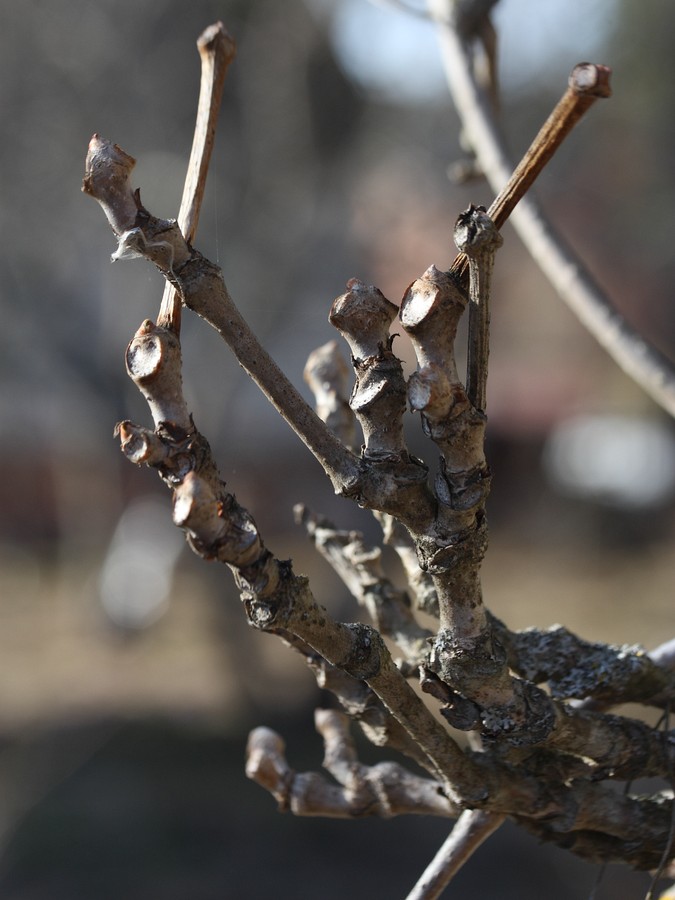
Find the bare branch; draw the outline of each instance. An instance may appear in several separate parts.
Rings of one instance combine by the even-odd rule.
[[[351,279],[347,285],[347,291],[333,302],[329,318],[331,323],[349,343],[356,376],[356,382],[350,400],[350,406],[362,428],[365,442],[363,456],[373,459],[408,459],[403,433],[403,419],[406,403],[406,389],[401,363],[391,349],[392,339],[389,334],[389,328],[398,311],[397,307],[386,299],[376,287],[366,285],[356,279]]]
[[[200,36],[197,43],[202,65],[200,92],[193,142],[178,218],[178,225],[188,243],[192,243],[196,234],[210,160],[214,143],[216,126],[219,113],[226,73],[236,54],[236,45],[220,21],[208,27]],[[180,296],[172,285],[166,282],[157,323],[180,333],[181,305]]]
[[[504,821],[504,816],[472,810],[467,810],[460,815],[450,834],[424,872],[406,900],[434,900],[439,897],[454,876],[481,844],[497,830]]]
[[[298,505],[295,509],[296,520],[302,523],[319,551],[335,570],[360,604],[365,608],[373,622],[383,636],[391,638],[403,652],[407,663],[416,669],[426,657],[431,632],[419,626],[411,611],[408,597],[391,583],[382,570],[380,548],[364,544],[363,536],[359,532],[338,530],[326,519],[312,514],[304,506]]]
[[[359,725],[363,733],[372,744],[381,748],[385,747],[401,753],[428,771],[434,771],[428,759],[413,737],[390,712],[365,681],[355,678],[314,653],[313,658],[307,657],[307,661],[315,676],[319,687],[333,693],[348,716]],[[292,643],[297,647],[297,640]]]
[[[134,462],[154,466],[173,493],[174,520],[199,555],[225,563],[233,570],[250,625],[277,636],[303,655],[321,685],[329,689],[375,744],[399,750],[424,766],[432,778],[418,778],[392,762],[364,767],[358,760],[344,714],[317,711],[316,724],[325,742],[324,766],[338,784],[316,773],[294,773],[286,762],[282,739],[265,728],[251,734],[247,772],[274,794],[281,805],[300,814],[343,816],[425,813],[446,816],[468,810],[457,827],[412,896],[434,897],[483,838],[508,814],[539,835],[591,858],[622,859],[642,868],[654,868],[670,854],[673,796],[666,791],[650,797],[622,796],[599,780],[673,773],[675,738],[638,721],[580,708],[561,700],[588,695],[603,703],[626,697],[665,703],[672,692],[672,647],[656,649],[653,661],[640,649],[587,644],[563,631],[513,634],[483,606],[479,572],[488,537],[483,504],[491,481],[484,450],[489,270],[498,239],[475,209],[460,224],[470,238],[486,224],[490,258],[472,261],[469,299],[458,275],[431,268],[407,290],[400,318],[414,345],[420,367],[408,384],[407,397],[421,414],[423,429],[441,451],[441,466],[432,491],[425,465],[409,454],[401,427],[407,391],[399,360],[392,353],[389,327],[396,310],[377,289],[352,280],[333,306],[330,319],[350,344],[357,382],[349,402],[365,433],[362,454],[357,459],[307,405],[261,347],[232,302],[219,269],[194,251],[175,222],[154,218],[129,183],[134,160],[117,147],[95,136],[89,148],[84,189],[100,202],[119,241],[116,257],[142,256],[157,265],[187,305],[219,331],[248,372],[323,464],[337,490],[379,513],[389,541],[398,549],[421,607],[439,613],[440,626],[424,659],[428,634],[415,620],[404,593],[393,588],[381,569],[379,549],[366,546],[361,537],[303,512],[307,530],[380,627],[335,621],[313,596],[306,579],[266,549],[254,519],[225,488],[205,438],[197,431],[182,394],[181,357],[175,317],[168,311],[166,325],[144,321],[127,350],[127,370],[149,403],[155,430],[124,422],[117,426],[124,453]],[[343,437],[352,418],[345,410],[345,372],[332,348],[308,367],[309,380],[324,403],[323,416]],[[476,345],[467,392],[458,377],[453,348],[458,321],[468,302],[476,306]],[[561,135],[553,127],[498,201],[493,215],[504,218]],[[440,701],[442,714],[454,727],[480,732],[483,753],[464,750],[415,692],[408,679],[421,659],[422,689]],[[395,638],[409,659],[398,667],[381,635]],[[199,188],[185,190],[196,202],[187,231],[197,223]],[[549,693],[533,682],[548,681]]]
[[[317,772],[297,773],[287,764],[283,739],[269,728],[256,728],[248,737],[246,775],[274,795],[282,811],[289,809],[296,815],[352,819],[373,816],[385,818],[409,814],[454,817],[459,811],[442,793],[438,782],[413,774],[398,764],[389,761],[368,767],[358,761],[355,748],[349,733],[348,718],[339,712],[319,709],[315,714],[315,727],[323,738],[325,748],[324,767],[336,780],[336,784]]]
[[[626,645],[616,646],[584,641],[562,626],[554,626],[544,631],[534,628],[518,632],[500,633],[507,648],[511,667],[523,677],[536,683],[547,681],[553,698],[591,698],[596,702],[607,706],[622,703],[637,702],[661,706],[675,695],[675,680],[666,656],[668,644],[648,653],[638,645]]]
[[[183,302],[204,318],[219,332],[243,367],[323,466],[337,490],[343,490],[346,484],[359,483],[358,462],[323,423],[262,346],[236,307],[224,283],[221,271],[189,246],[175,221],[157,219],[141,206],[139,194],[131,189],[130,176],[136,161],[114,144],[94,135],[90,143],[86,163],[83,190],[99,202],[125,251],[117,256],[144,256],[157,265],[166,277],[180,290]]]
[[[570,132],[598,98],[609,98],[612,92],[609,83],[610,70],[604,66],[582,63],[575,67],[569,77],[568,88],[538,133],[506,184],[501,190],[488,211],[488,215],[499,229],[505,223],[518,203],[530,189],[541,172]]]
[[[420,567],[413,538],[400,522],[389,515],[376,513],[376,517],[382,527],[385,544],[391,546],[399,556],[407,579],[408,587],[417,609],[437,618],[439,617],[438,599],[433,580],[428,572]]]
[[[520,201],[517,208],[513,209],[512,222],[529,252],[564,301],[621,368],[629,375],[661,406],[675,416],[675,365],[651,345],[625,321],[587,271],[581,261],[563,242],[531,197]],[[451,25],[448,0],[429,0],[431,10],[439,23],[439,37],[449,86],[465,132],[484,172],[494,191],[498,194],[510,180],[513,168],[506,151],[490,104],[477,87],[473,76],[469,49]]]

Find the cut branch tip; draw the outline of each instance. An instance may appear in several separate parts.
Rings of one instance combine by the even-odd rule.
[[[234,39],[227,30],[222,21],[217,21],[205,29],[199,37],[197,41],[197,45],[200,55],[209,54],[217,54],[223,57],[223,61],[229,64],[234,58],[236,54],[236,43]]]
[[[598,98],[609,98],[613,94],[610,84],[611,68],[604,65],[584,62],[577,65],[570,74],[568,83],[570,88],[578,94],[583,94]]]

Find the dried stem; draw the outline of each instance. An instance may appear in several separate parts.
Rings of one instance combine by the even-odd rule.
[[[415,775],[396,763],[386,762],[368,766],[359,762],[354,744],[349,734],[349,722],[346,716],[336,711],[318,709],[315,714],[315,724],[325,743],[324,768],[336,779],[337,784],[315,772],[297,773],[286,762],[284,740],[270,728],[258,727],[250,733],[247,746],[246,775],[274,795],[281,810],[290,809],[295,815],[353,819],[372,816],[387,818],[407,814],[454,817],[459,811],[441,792],[437,781]]]
[[[568,88],[538,133],[505,185],[501,189],[488,210],[488,216],[499,230],[503,226],[517,205],[531,188],[538,176],[576,124],[597,99],[612,96],[609,82],[610,70],[604,66],[582,63],[574,68],[569,79]],[[461,276],[466,274],[468,261],[465,254],[459,254],[450,270]]]
[[[382,566],[380,548],[365,543],[363,537],[359,532],[338,530],[328,519],[314,515],[303,505],[297,505],[294,509],[296,520],[304,526],[317,549],[330,564],[369,616],[382,635],[391,639],[404,654],[406,662],[411,669],[416,669],[424,660],[428,652],[428,641],[432,636],[430,631],[421,627],[412,613],[407,595],[395,587],[385,575]]]
[[[406,402],[406,389],[401,363],[391,350],[390,326],[398,311],[397,307],[386,299],[376,287],[366,285],[356,279],[351,279],[347,285],[347,291],[333,302],[329,318],[332,325],[338,329],[350,346],[356,379],[349,404],[361,426],[364,437],[363,456],[372,459],[408,459],[403,432],[403,420]]]
[[[200,36],[197,43],[202,65],[199,102],[192,147],[178,219],[178,225],[187,242],[192,243],[196,234],[210,160],[214,143],[216,126],[220,108],[224,83],[228,68],[235,56],[236,44],[220,21],[208,27]],[[165,286],[157,322],[158,326],[169,327],[179,336],[181,317],[181,300],[175,289],[168,281]]]
[[[348,449],[354,449],[356,442],[356,423],[354,414],[349,405],[349,380],[350,370],[338,348],[338,342],[333,340],[328,342],[315,350],[308,356],[303,375],[315,398],[316,412],[329,428]]]
[[[519,201],[527,193],[542,170],[574,127],[597,99],[611,97],[609,78],[612,70],[605,66],[585,63],[576,65],[569,77],[568,88],[540,130],[508,181],[489,208],[488,214],[498,228],[502,227]]]

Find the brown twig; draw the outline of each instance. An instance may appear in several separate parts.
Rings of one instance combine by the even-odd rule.
[[[179,226],[187,242],[192,243],[196,233],[215,136],[215,132],[222,96],[226,73],[235,56],[236,44],[220,21],[208,27],[200,36],[197,43],[202,65],[199,102],[193,141],[178,219]],[[175,289],[168,281],[165,286],[157,322],[158,326],[168,327],[179,336],[181,320],[181,300]]]
[[[529,190],[538,176],[576,124],[597,99],[612,96],[609,81],[611,70],[605,66],[582,63],[574,68],[570,76],[567,89],[524,155],[506,184],[500,191],[488,210],[488,215],[498,229],[503,226],[516,206]],[[468,272],[468,258],[461,252],[452,264],[451,271],[463,278]]]

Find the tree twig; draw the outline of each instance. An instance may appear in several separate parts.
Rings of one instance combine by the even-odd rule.
[[[611,90],[609,82],[610,68],[582,62],[572,70],[566,91],[538,133],[506,184],[488,210],[488,214],[499,228],[504,224],[520,200],[529,190],[538,176],[571,131],[597,99],[611,97]]]
[[[358,462],[319,418],[260,343],[235,305],[224,283],[220,269],[190,247],[175,222],[155,218],[141,205],[139,192],[132,189],[130,179],[136,161],[118,146],[95,134],[89,144],[82,190],[99,202],[120,244],[115,258],[143,256],[158,266],[165,276],[180,288],[183,301],[214,327],[232,350],[241,365],[319,461],[337,489],[358,479]]]
[[[423,873],[406,900],[434,900],[439,897],[454,876],[481,844],[495,832],[504,821],[504,816],[477,810],[465,810],[460,816],[449,835]]]
[[[487,214],[499,230],[504,225],[518,204],[526,195],[542,171],[574,127],[597,99],[611,97],[611,89],[609,83],[610,69],[604,66],[582,63],[574,68],[569,78],[567,89],[535,137],[530,146],[506,182],[500,189]],[[452,271],[462,276],[466,273],[468,261],[463,253],[453,262]],[[478,94],[479,89],[474,81],[474,88]],[[506,171],[510,168],[507,162]]]
[[[368,615],[383,636],[391,639],[403,653],[409,666],[416,670],[426,657],[431,632],[419,625],[410,608],[408,596],[385,576],[382,566],[380,548],[366,543],[361,532],[339,530],[326,518],[313,514],[303,504],[294,506],[296,521],[303,525],[318,551],[330,564]]]
[[[640,385],[664,410],[675,416],[675,365],[634,330],[617,311],[601,288],[596,284],[579,259],[564,243],[532,198],[520,200],[510,219],[532,257],[542,270],[560,296],[587,329],[622,369]],[[463,129],[492,188],[498,193],[510,180],[513,168],[495,120],[491,106],[479,89],[473,76],[469,48],[452,27],[448,9],[448,0],[429,0],[431,10],[438,22],[443,61],[451,94],[463,125]]]
[[[201,80],[197,116],[192,146],[178,219],[178,224],[187,242],[192,243],[196,234],[210,160],[214,143],[216,126],[221,103],[224,83],[227,71],[236,54],[236,44],[220,21],[206,28],[198,39],[197,45],[201,60]],[[168,327],[179,336],[181,317],[181,300],[175,288],[168,281],[165,286],[157,322],[159,326]]]

